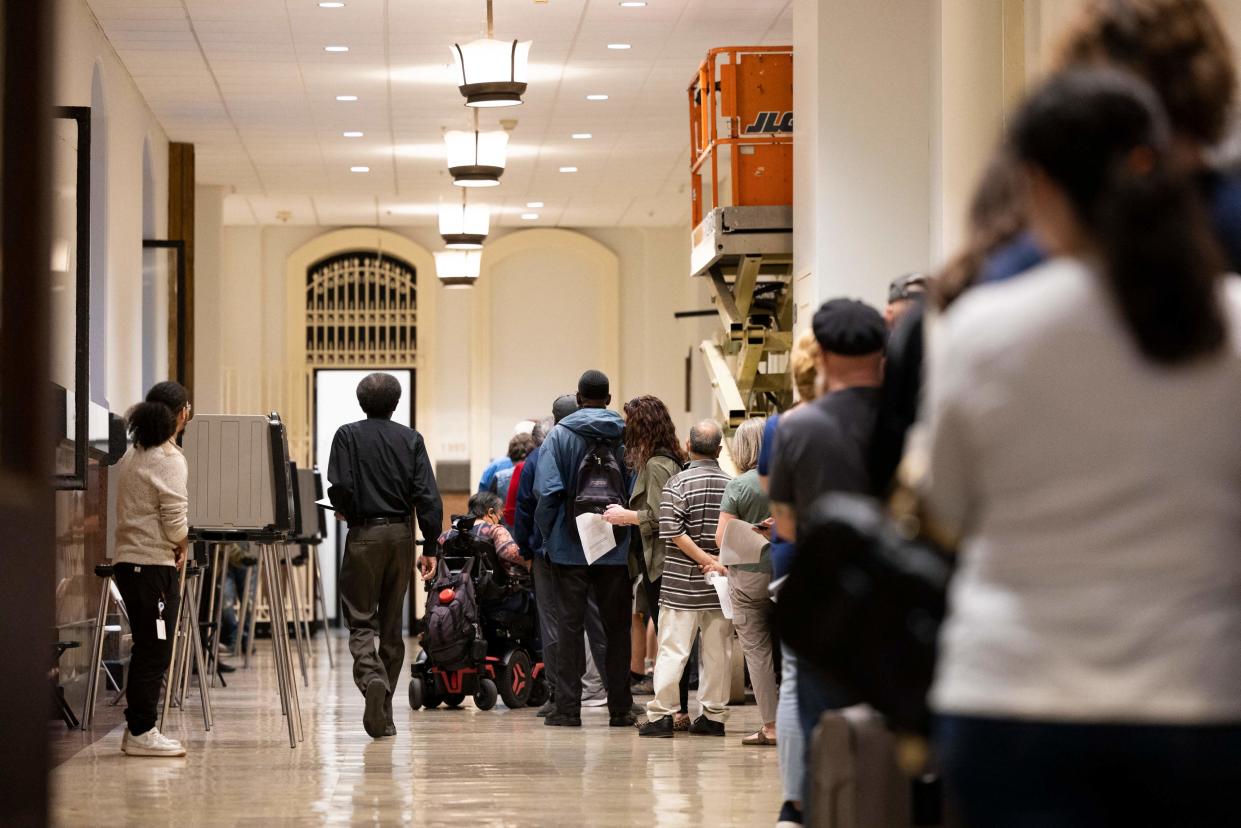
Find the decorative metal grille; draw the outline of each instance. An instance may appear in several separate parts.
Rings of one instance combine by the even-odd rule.
[[[353,252],[333,256],[315,263],[307,270],[305,331],[307,364],[309,368],[363,366],[367,367],[398,366],[413,367],[416,355],[416,270],[406,262],[374,252]]]

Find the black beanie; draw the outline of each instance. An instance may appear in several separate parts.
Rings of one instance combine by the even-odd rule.
[[[814,336],[823,351],[846,356],[862,356],[884,351],[887,338],[887,328],[882,316],[877,310],[861,301],[846,299],[835,299],[824,303],[814,315],[812,325]]]

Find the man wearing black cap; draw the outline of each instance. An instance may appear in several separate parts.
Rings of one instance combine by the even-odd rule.
[[[797,540],[797,513],[803,513],[815,499],[829,492],[866,493],[869,489],[868,453],[878,413],[887,328],[879,311],[859,301],[838,299],[824,303],[813,317],[812,328],[820,349],[818,371],[825,393],[816,400],[780,418],[769,480],[769,495],[779,537]],[[858,701],[833,683],[809,662],[799,657],[796,687],[799,718],[807,745],[823,711],[849,706]],[[814,778],[814,768],[807,767],[806,782]],[[815,552],[797,545],[797,555]],[[815,623],[809,617],[801,623]]]
[[[777,434],[769,483],[772,512],[780,537],[796,541],[796,515],[821,495],[829,491],[864,492],[868,490],[867,452],[877,415],[887,330],[883,317],[873,308],[857,300],[837,299],[824,303],[813,317],[812,328],[820,349],[818,368],[825,393],[816,400],[782,417]]]
[[[615,503],[623,502],[629,485],[623,463],[623,418],[606,408],[611,401],[609,379],[601,371],[589,370],[580,377],[577,396],[579,410],[565,417],[551,432],[540,449],[535,484],[538,500],[534,516],[552,571],[559,612],[559,649],[556,668],[555,711],[544,719],[548,726],[580,727],[582,680],[585,669],[584,628],[590,590],[594,591],[606,637],[606,663],[599,665],[607,691],[611,726],[630,727],[634,724],[629,678],[631,593],[628,572],[628,532],[618,532],[614,548],[589,565],[577,529],[576,517],[581,510],[578,473],[586,456],[616,462],[619,476]]]

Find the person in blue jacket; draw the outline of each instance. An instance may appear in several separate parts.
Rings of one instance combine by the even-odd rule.
[[[609,379],[601,371],[589,370],[579,380],[577,398],[579,410],[560,421],[541,446],[534,486],[538,496],[534,521],[544,540],[543,550],[550,562],[559,610],[559,648],[555,690],[556,710],[544,719],[547,726],[579,727],[585,657],[584,630],[589,594],[592,588],[601,614],[606,640],[605,665],[600,665],[607,693],[611,727],[631,727],[635,722],[629,678],[631,593],[628,571],[629,532],[616,533],[617,546],[592,564],[588,565],[577,530],[574,511],[578,467],[593,443],[606,442],[618,461],[624,457],[623,435],[624,422],[620,415],[607,409],[611,400]]]

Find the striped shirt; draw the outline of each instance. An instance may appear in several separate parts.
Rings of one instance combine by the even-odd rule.
[[[714,460],[694,460],[685,470],[670,478],[663,491],[660,514],[660,537],[667,541],[686,534],[703,552],[715,556],[719,555],[715,540],[721,500],[730,478]],[[684,610],[700,610],[719,609],[719,601],[714,587],[707,583],[698,565],[673,544],[668,542],[660,593],[661,606]]]

